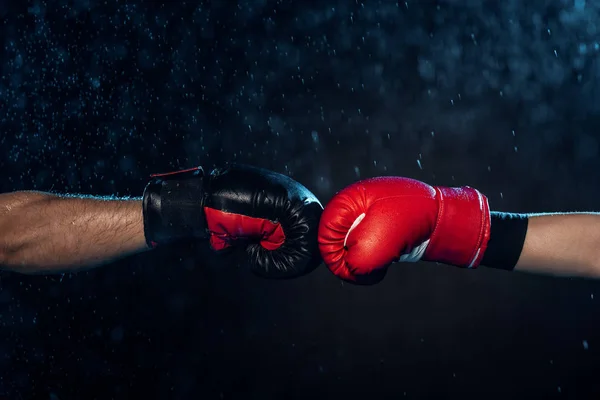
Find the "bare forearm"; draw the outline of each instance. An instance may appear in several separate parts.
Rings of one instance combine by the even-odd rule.
[[[0,268],[23,273],[46,273],[59,272],[98,265],[146,249],[143,226],[142,205],[140,199],[110,199],[90,197],[61,196],[39,192],[14,192],[0,195]]]
[[[530,215],[523,249],[515,270],[519,271],[560,276],[587,277],[600,278],[600,214],[594,213],[575,213],[567,214]]]

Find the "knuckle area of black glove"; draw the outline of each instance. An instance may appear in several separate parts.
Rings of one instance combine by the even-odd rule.
[[[252,243],[248,245],[247,250],[250,256],[250,265],[257,273],[269,275],[294,274],[302,271],[306,266],[310,258],[310,256],[301,245],[299,247],[289,246],[289,243],[285,243],[286,245],[273,250],[266,249],[259,243]]]

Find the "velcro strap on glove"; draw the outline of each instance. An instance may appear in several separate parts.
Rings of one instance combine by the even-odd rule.
[[[439,205],[439,210],[436,225],[432,234],[423,259],[469,268],[475,268],[480,264],[486,249],[490,236],[490,212],[487,198],[475,189],[468,187],[451,188],[447,187],[435,187]]]
[[[202,166],[189,169],[175,172],[152,175],[152,179],[145,188],[143,198],[143,206],[144,228],[146,241],[149,247],[153,248],[159,245],[185,238],[208,238],[206,218],[204,213],[205,189],[204,185],[206,180]]]

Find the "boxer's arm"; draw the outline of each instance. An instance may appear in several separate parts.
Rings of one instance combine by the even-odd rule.
[[[490,238],[481,264],[487,267],[540,274],[563,276],[600,278],[600,213],[519,214],[492,212]]]
[[[93,197],[62,196],[46,193],[30,191],[0,194],[0,269],[10,270],[22,273],[56,273],[99,265],[124,256],[146,250],[141,199],[108,199]]]
[[[530,214],[523,249],[514,270],[519,271],[560,276],[585,277],[600,278],[600,213],[570,213],[568,214]]]

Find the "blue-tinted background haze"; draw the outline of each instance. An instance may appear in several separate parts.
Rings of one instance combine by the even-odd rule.
[[[441,185],[472,185],[486,193],[494,210],[526,212],[599,210],[600,42],[600,1],[593,0],[300,1],[234,0],[153,2],[108,0],[0,1],[0,191],[35,190],[103,195],[140,196],[150,173],[232,161],[248,163],[286,173],[310,187],[325,203],[336,191],[358,179],[380,175],[402,175]],[[544,278],[489,270],[469,271],[428,264],[395,266],[381,285],[369,288],[343,285],[323,268],[302,279],[277,283],[252,277],[227,260],[208,261],[208,249],[187,244],[126,259],[97,270],[61,277],[27,277],[5,273],[0,276],[0,394],[10,399],[246,399],[335,397],[392,398],[596,398],[600,393],[600,336],[598,329],[600,286],[592,281]]]

